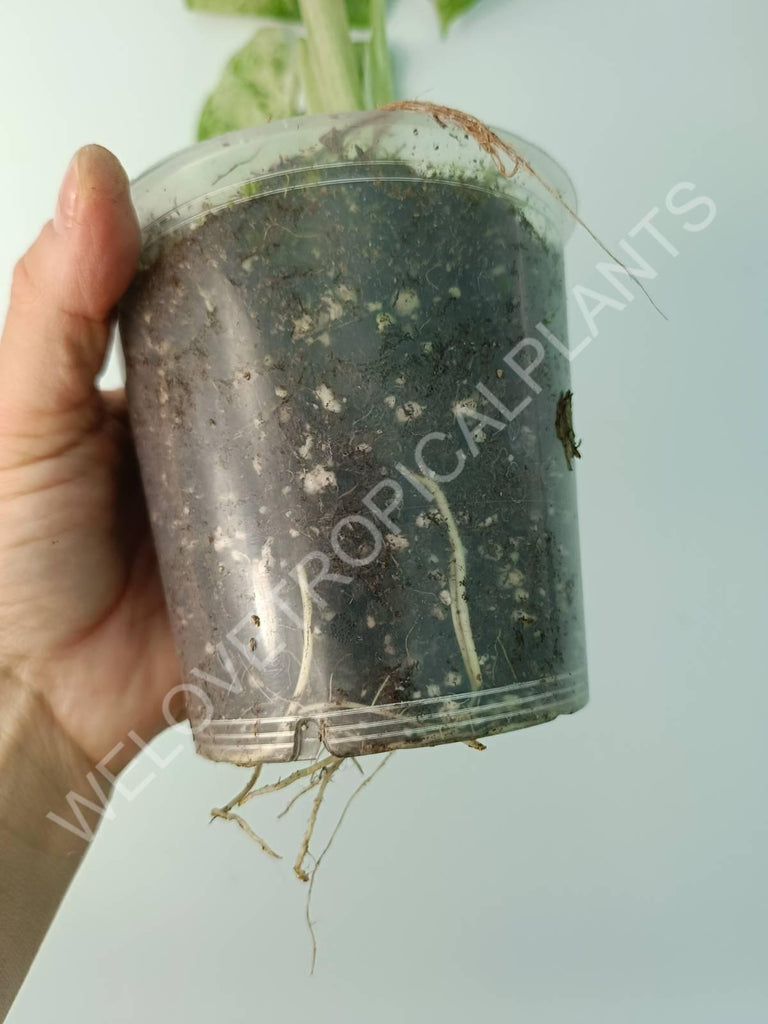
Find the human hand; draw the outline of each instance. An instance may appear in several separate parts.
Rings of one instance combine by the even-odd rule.
[[[126,739],[131,729],[146,742],[166,725],[162,701],[180,678],[129,431],[123,394],[101,392],[94,386],[108,343],[112,311],[136,271],[141,237],[125,173],[114,156],[100,147],[88,146],[76,153],[61,189],[55,216],[15,268],[10,307],[0,345],[0,700],[3,670],[44,700],[60,730],[93,765],[110,754],[109,771],[117,773],[138,749]]]

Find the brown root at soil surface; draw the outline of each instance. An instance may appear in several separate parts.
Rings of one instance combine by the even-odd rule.
[[[490,156],[500,175],[511,178],[522,168],[536,180],[545,189],[579,226],[583,228],[606,255],[625,271],[663,318],[668,319],[638,278],[602,241],[561,196],[512,146],[476,117],[460,110],[423,101],[404,100],[384,105],[377,109],[394,111],[398,110],[430,114],[441,127],[452,124],[464,131]]]

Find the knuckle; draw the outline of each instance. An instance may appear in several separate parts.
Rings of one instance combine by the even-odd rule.
[[[12,272],[11,295],[12,302],[26,304],[34,298],[37,290],[31,271],[27,252],[16,263]]]

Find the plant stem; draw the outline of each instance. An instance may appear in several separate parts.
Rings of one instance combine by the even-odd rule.
[[[374,108],[392,102],[394,95],[391,62],[386,33],[386,0],[371,0],[371,37],[366,49],[366,71],[365,75],[369,96],[365,99]]]
[[[323,108],[314,74],[306,39],[300,37],[297,41],[297,63],[301,81],[303,85],[304,105],[308,114],[314,114],[323,112]]]
[[[326,113],[362,109],[362,86],[356,64],[344,0],[300,0],[300,10],[307,34],[307,43],[312,76],[317,91],[316,96]]]

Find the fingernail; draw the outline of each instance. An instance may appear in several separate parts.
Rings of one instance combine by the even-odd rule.
[[[60,233],[66,233],[71,227],[75,220],[80,192],[80,185],[78,167],[78,155],[77,152],[70,162],[60,188],[54,216],[54,228]]]

